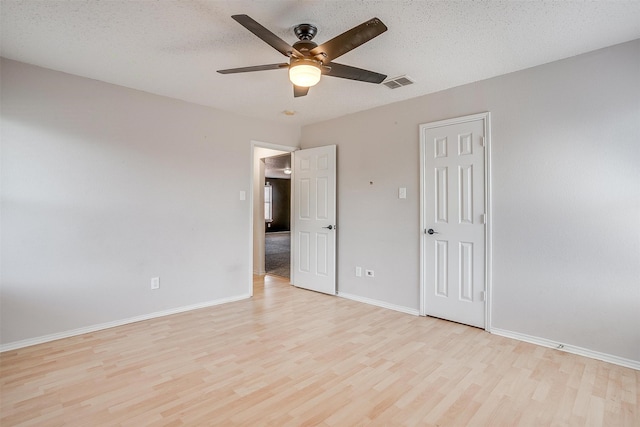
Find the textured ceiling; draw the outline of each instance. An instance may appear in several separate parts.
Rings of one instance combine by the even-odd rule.
[[[290,179],[291,175],[285,174],[284,171],[286,169],[291,169],[291,154],[287,152],[287,154],[265,158],[265,177],[270,178]]]
[[[1,0],[1,54],[5,57],[44,67],[272,121],[301,125],[316,122],[572,56],[640,37],[640,1],[593,2],[495,1],[317,1],[311,0],[229,1],[45,0]],[[338,62],[383,73],[391,77],[408,74],[416,83],[393,91],[384,86],[326,77],[304,97],[294,99],[286,70],[227,75],[215,73],[218,69],[283,62],[287,59],[229,17],[234,14],[247,14],[291,44],[297,41],[292,28],[299,23],[313,23],[319,30],[315,40],[319,44],[373,17],[379,17],[389,29],[386,33],[339,58]],[[284,110],[296,111],[294,116],[283,115]]]

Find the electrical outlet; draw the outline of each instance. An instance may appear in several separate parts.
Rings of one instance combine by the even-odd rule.
[[[155,278],[151,278],[151,288],[152,290],[159,289],[160,285],[160,281],[159,277],[153,277]]]
[[[365,273],[366,277],[374,277],[374,271],[372,270],[365,270]]]
[[[356,267],[355,268],[355,276],[357,277],[361,277],[362,275],[362,268],[358,266]]]

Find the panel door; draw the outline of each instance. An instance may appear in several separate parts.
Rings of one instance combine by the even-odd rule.
[[[336,294],[336,145],[294,151],[293,156],[294,205],[293,210],[293,272],[292,283],[299,287],[329,294]]]
[[[478,327],[485,327],[485,215],[485,162],[484,149],[485,123],[484,118],[470,121],[439,126],[435,124],[423,125],[421,132],[424,171],[423,196],[424,234],[423,245],[424,285],[423,289],[425,314]]]

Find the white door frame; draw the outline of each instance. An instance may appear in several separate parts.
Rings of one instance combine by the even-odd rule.
[[[250,152],[251,158],[250,178],[249,185],[250,190],[247,199],[249,202],[249,219],[250,217],[249,226],[250,234],[249,247],[250,259],[253,260],[254,240],[254,196],[254,177],[255,148],[263,148],[287,152],[292,152],[300,149],[297,147],[288,146],[252,140]],[[253,268],[249,268],[248,289],[248,294],[253,297]]]
[[[425,175],[426,171],[425,158],[426,149],[423,135],[426,129],[445,126],[479,120],[483,120],[485,131],[485,148],[484,152],[485,172],[484,180],[485,190],[485,304],[485,330],[489,332],[491,328],[492,268],[492,230],[491,223],[492,219],[491,210],[491,142],[490,111],[477,114],[422,124],[420,126],[420,237],[420,316],[426,316],[426,276],[427,272],[424,258],[425,246],[428,242],[425,232],[427,225],[425,221],[426,201],[424,196],[425,186]]]

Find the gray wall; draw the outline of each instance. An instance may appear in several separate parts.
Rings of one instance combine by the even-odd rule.
[[[329,144],[338,145],[338,287],[341,292],[415,309],[419,308],[419,124],[487,111],[492,113],[493,245],[493,290],[492,327],[567,344],[640,362],[640,158],[640,40],[594,52],[302,128],[302,149]],[[354,277],[354,266],[375,269],[375,279]],[[407,187],[407,200],[396,198],[400,186]]]
[[[196,105],[2,59],[2,205],[1,339],[4,344],[195,304],[248,295],[252,264],[250,221],[251,140],[296,146],[300,130],[257,121]],[[160,276],[161,288],[153,292],[149,289],[152,276]],[[247,201],[239,201],[239,191],[247,191]]]

